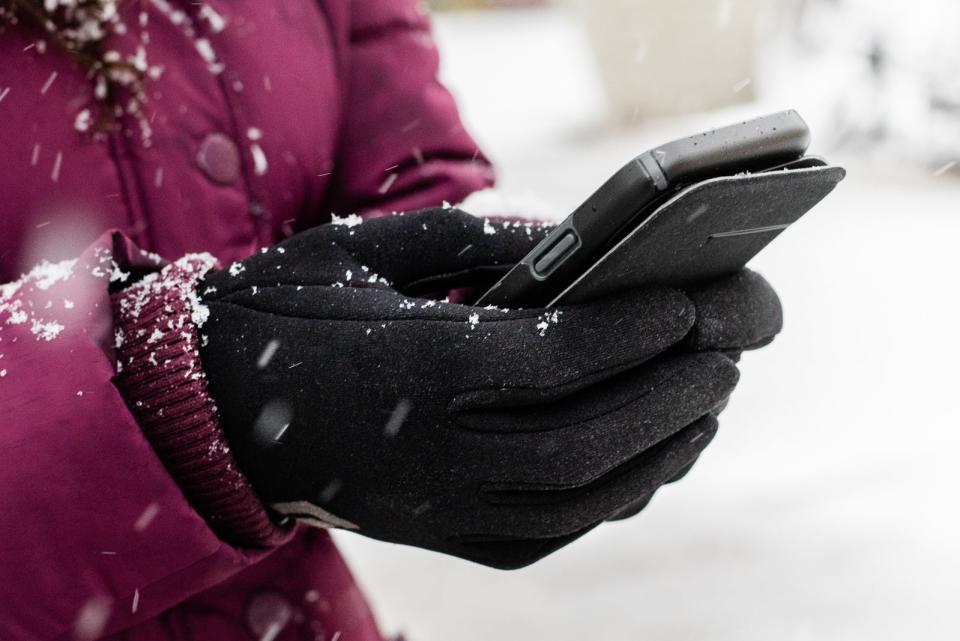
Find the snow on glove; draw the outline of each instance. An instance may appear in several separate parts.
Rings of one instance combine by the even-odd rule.
[[[652,287],[554,311],[485,309],[412,297],[408,294],[488,282],[528,252],[549,229],[519,224],[490,223],[455,210],[427,210],[407,215],[319,226],[206,278],[199,291],[211,311],[201,356],[233,450],[261,498],[281,514],[329,526],[353,529],[373,538],[427,548],[500,568],[522,567],[550,553],[651,493],[690,464],[712,438],[717,422],[711,413],[730,395],[738,377],[729,357],[707,348],[714,336],[705,334],[693,352],[680,346],[694,325],[695,309],[688,296],[674,289]]]

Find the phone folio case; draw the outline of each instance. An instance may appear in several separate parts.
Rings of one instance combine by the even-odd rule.
[[[754,255],[829,194],[845,176],[845,170],[834,165],[714,178],[689,186],[653,211],[646,220],[618,243],[552,302],[568,304],[576,303],[629,287],[656,284],[683,286],[737,271]]]

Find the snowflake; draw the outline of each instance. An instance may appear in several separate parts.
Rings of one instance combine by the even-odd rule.
[[[558,310],[553,310],[555,311],[547,312],[539,317],[540,322],[535,326],[540,336],[545,336],[546,331],[549,329],[550,325],[559,323],[560,315],[563,313]]]
[[[331,214],[331,224],[336,225],[341,225],[350,228],[355,227],[363,223],[363,218],[356,214],[351,214],[345,217],[340,217],[335,214]]]
[[[266,156],[260,145],[256,143],[252,143],[250,147],[250,151],[254,161],[254,173],[258,176],[262,176],[267,173],[269,166]]]

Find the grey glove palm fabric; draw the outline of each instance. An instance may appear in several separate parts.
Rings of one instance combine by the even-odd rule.
[[[523,567],[570,542],[604,521],[637,511],[660,486],[683,473],[715,434],[716,414],[735,386],[739,372],[728,354],[768,342],[780,328],[780,303],[765,281],[748,271],[689,294],[663,287],[645,288],[570,307],[521,310],[487,309],[417,297],[413,294],[488,283],[528,252],[549,229],[540,226],[484,221],[459,211],[438,209],[347,224],[329,224],[308,231],[208,277],[200,289],[210,314],[201,356],[225,428],[239,463],[263,500],[280,514],[356,531],[367,536],[442,552],[499,568]],[[697,300],[703,300],[703,323],[698,324]]]

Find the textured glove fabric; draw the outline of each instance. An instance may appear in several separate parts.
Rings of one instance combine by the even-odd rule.
[[[280,514],[457,556],[499,568],[522,567],[569,543],[606,519],[639,510],[655,490],[687,469],[716,432],[715,414],[737,384],[737,367],[722,351],[737,351],[771,339],[780,320],[769,318],[771,303],[755,301],[752,287],[723,283],[730,290],[714,295],[708,286],[697,294],[709,308],[710,328],[697,328],[697,308],[684,292],[660,287],[628,291],[583,304],[553,309],[506,310],[476,307],[414,297],[418,294],[487,283],[523,256],[546,234],[548,227],[481,220],[455,210],[428,210],[363,222],[348,220],[311,229],[244,261],[207,276],[199,291],[210,310],[201,357],[225,427],[240,465],[263,500]],[[741,308],[754,310],[738,322]]]
[[[690,350],[722,350],[738,354],[745,350],[759,348],[769,343],[782,327],[782,312],[779,298],[769,283],[759,275],[749,270],[743,270],[707,284],[688,289],[686,293],[697,309],[697,321],[685,342]]]

